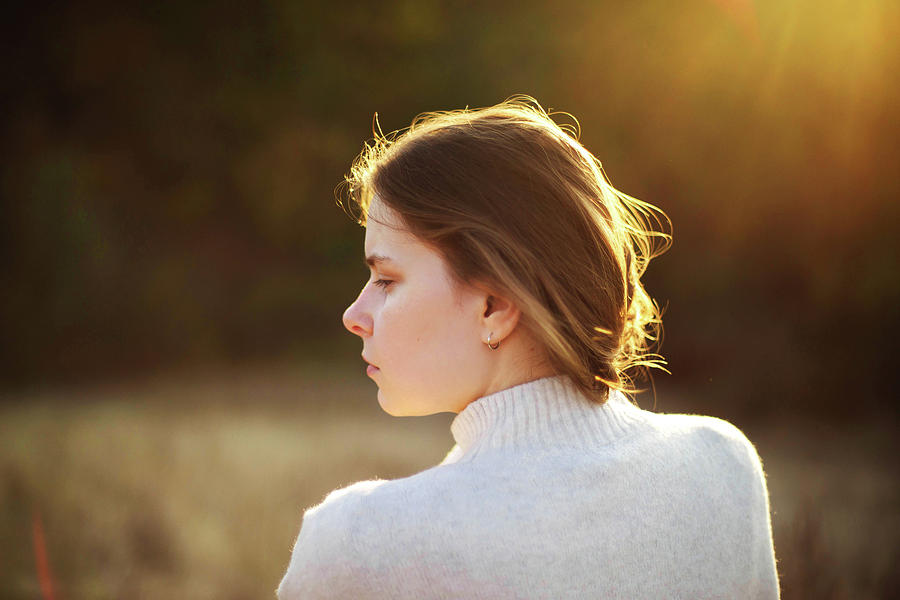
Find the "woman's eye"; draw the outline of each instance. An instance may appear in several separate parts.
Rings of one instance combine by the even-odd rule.
[[[389,286],[394,281],[385,279],[380,279],[373,282],[376,285],[385,288]]]

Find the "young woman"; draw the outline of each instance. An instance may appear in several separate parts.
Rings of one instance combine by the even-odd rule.
[[[379,404],[392,416],[457,412],[451,427],[456,444],[442,464],[402,480],[361,482],[336,491],[306,513],[278,598],[777,598],[779,594],[764,474],[755,448],[735,426],[712,417],[657,414],[640,409],[627,399],[629,368],[659,364],[659,357],[648,352],[660,314],[639,279],[668,236],[651,228],[665,218],[659,210],[617,191],[608,183],[596,158],[531,99],[519,97],[489,108],[424,115],[400,136],[378,137],[357,159],[348,178],[348,203],[366,229],[365,254],[372,275],[343,317],[346,328],[361,338],[368,375],[377,383]]]

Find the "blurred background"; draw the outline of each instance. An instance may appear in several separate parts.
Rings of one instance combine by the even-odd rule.
[[[894,346],[899,335],[900,5],[889,0],[698,0],[451,2],[439,0],[221,3],[15,2],[2,22],[0,198],[0,598],[273,598],[304,509],[338,486],[363,478],[404,476],[436,463],[450,447],[449,414],[410,420],[381,415],[359,358],[360,344],[342,329],[340,316],[368,275],[361,261],[363,232],[335,205],[333,191],[368,138],[376,110],[384,132],[406,126],[418,112],[489,105],[521,92],[579,119],[584,144],[599,157],[615,187],[664,208],[674,223],[674,246],[647,272],[647,287],[666,309],[664,346],[672,375],[656,375],[655,390],[637,397],[644,408],[717,415],[735,422],[756,444],[767,471],[783,595],[792,598],[883,598],[900,596],[900,500]]]

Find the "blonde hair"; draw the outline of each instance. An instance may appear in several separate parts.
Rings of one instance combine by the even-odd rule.
[[[366,145],[337,191],[338,202],[360,225],[365,225],[373,196],[398,213],[412,233],[441,252],[455,277],[462,283],[482,282],[514,302],[521,311],[521,322],[543,347],[555,371],[567,375],[601,403],[611,389],[633,391],[630,370],[664,366],[664,358],[649,351],[661,328],[660,310],[639,281],[651,259],[665,251],[671,242],[669,220],[659,208],[615,190],[609,182],[599,161],[579,143],[580,130],[576,118],[566,113],[549,113],[529,96],[515,96],[492,107],[420,114],[407,129],[384,135],[374,120],[375,139]],[[570,117],[574,123],[558,124],[552,116]]]

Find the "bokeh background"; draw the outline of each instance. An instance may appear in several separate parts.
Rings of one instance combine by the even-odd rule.
[[[340,325],[340,315],[367,276],[361,260],[363,232],[335,206],[333,191],[371,131],[375,111],[384,131],[402,128],[420,111],[490,105],[519,92],[578,117],[584,144],[600,158],[615,187],[664,208],[674,222],[674,246],[647,272],[647,287],[666,309],[664,352],[672,370],[637,400],[644,408],[710,414],[733,420],[756,443],[767,471],[783,595],[790,598],[883,598],[900,596],[900,487],[897,476],[896,340],[900,337],[898,250],[900,168],[900,5],[890,0],[851,2],[832,0],[440,1],[92,2],[15,2],[2,21],[0,225],[0,598],[273,598],[304,509],[331,489],[361,478],[404,476],[436,463],[450,447],[449,414],[410,420],[381,415],[358,356],[360,345]]]

